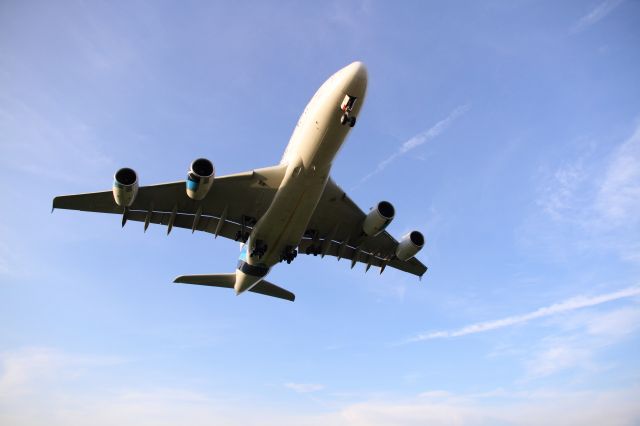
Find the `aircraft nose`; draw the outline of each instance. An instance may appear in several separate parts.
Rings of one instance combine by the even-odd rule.
[[[353,79],[358,79],[366,81],[368,76],[366,67],[363,62],[356,61],[345,67],[345,73],[349,75]]]
[[[342,87],[344,92],[352,96],[363,98],[366,91],[367,83],[367,78],[368,78],[366,66],[361,61],[355,61],[342,69],[340,71]]]

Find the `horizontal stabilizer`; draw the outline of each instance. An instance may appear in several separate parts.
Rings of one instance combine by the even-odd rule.
[[[190,275],[178,276],[174,281],[174,283],[184,283],[209,286],[225,288],[233,288],[235,283],[236,277],[234,273],[229,274]],[[267,281],[263,280],[249,290],[249,291],[269,296],[291,301],[295,301],[295,295],[287,290],[277,286]]]
[[[249,291],[286,300],[293,301],[295,300],[295,295],[287,290],[283,288],[277,286],[267,281],[263,280],[256,285],[249,290]]]
[[[227,288],[233,288],[235,283],[236,277],[235,273],[230,273],[226,274],[219,274],[197,275],[187,275],[179,276],[174,279],[174,283],[183,283],[209,286]]]

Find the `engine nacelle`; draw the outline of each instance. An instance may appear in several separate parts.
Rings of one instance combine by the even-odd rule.
[[[400,241],[396,249],[396,257],[401,260],[404,261],[408,260],[415,256],[422,248],[425,242],[424,236],[420,232],[416,231],[412,231],[404,236]]]
[[[138,190],[138,180],[136,172],[130,168],[121,168],[114,174],[113,191],[114,200],[118,206],[128,207],[132,205],[136,197]]]
[[[395,214],[395,210],[392,204],[386,201],[380,201],[378,205],[367,214],[363,223],[362,228],[365,235],[369,236],[373,236],[377,235],[385,229],[393,219]]]
[[[209,191],[214,180],[215,168],[211,161],[205,158],[199,158],[192,162],[186,181],[186,190],[188,197],[194,200],[201,200],[205,198]]]

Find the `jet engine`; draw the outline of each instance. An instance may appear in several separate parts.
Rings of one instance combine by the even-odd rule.
[[[396,257],[401,260],[404,261],[408,260],[415,256],[422,248],[425,242],[424,237],[420,232],[416,231],[412,231],[404,236],[400,241],[396,249]]]
[[[395,214],[395,210],[392,204],[386,201],[380,201],[378,205],[369,212],[365,218],[362,227],[364,234],[368,236],[376,236],[386,228],[393,219]]]
[[[214,179],[215,169],[211,161],[205,158],[199,158],[192,162],[188,174],[186,182],[186,190],[188,197],[194,200],[201,200],[205,198],[210,189]]]
[[[138,180],[136,172],[130,168],[121,168],[114,174],[113,190],[113,194],[115,201],[118,206],[128,207],[132,205],[138,192]]]

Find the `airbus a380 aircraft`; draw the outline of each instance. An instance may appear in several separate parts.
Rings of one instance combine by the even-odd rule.
[[[350,259],[352,268],[358,262],[366,263],[366,271],[372,266],[380,267],[380,274],[387,265],[421,277],[428,270],[415,256],[425,243],[421,232],[412,231],[397,241],[384,230],[394,218],[395,210],[391,203],[383,201],[365,214],[329,176],[333,160],[353,125],[364,101],[367,85],[367,70],[362,62],[354,62],[331,76],[317,91],[302,113],[279,165],[226,176],[214,177],[214,164],[203,157],[192,162],[186,181],[139,187],[137,173],[131,168],[122,168],[115,173],[112,191],[60,196],[53,199],[53,208],[120,214],[123,226],[129,220],[144,222],[145,232],[150,223],[166,225],[168,235],[174,226],[206,232],[243,242],[235,273],[179,276],[173,282],[195,284],[235,289],[236,295],[248,291],[293,301],[294,294],[265,280],[272,266],[283,261],[289,263],[300,253]]]

